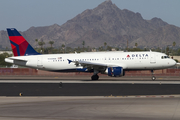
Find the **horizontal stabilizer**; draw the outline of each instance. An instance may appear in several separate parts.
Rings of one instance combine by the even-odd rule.
[[[25,61],[25,62],[29,60],[23,59],[25,58],[14,57],[10,57],[6,59],[12,60]]]
[[[176,66],[180,66],[180,63],[176,63]]]

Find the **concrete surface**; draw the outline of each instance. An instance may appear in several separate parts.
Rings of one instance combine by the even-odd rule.
[[[0,97],[1,102],[0,103],[0,119],[5,120],[63,120],[119,120],[180,120],[180,102],[179,104],[180,99],[179,97],[171,98],[131,98],[109,97]]]

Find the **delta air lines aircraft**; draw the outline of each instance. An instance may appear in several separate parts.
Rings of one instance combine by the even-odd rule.
[[[119,52],[121,51],[113,52],[94,52],[67,54],[41,54],[35,51],[32,47],[24,38],[15,28],[9,28],[11,29],[7,29],[14,57],[9,57],[5,59],[6,62],[18,65],[37,69],[56,72],[92,72],[94,73],[91,78],[93,80],[98,80],[99,78],[98,73],[107,74],[108,76],[115,77],[120,77],[125,75],[125,71],[136,70],[151,70],[152,74],[152,80],[156,79],[154,75],[153,74],[153,70],[163,69],[171,67],[173,67],[176,63],[173,59],[169,58],[166,54],[162,53],[149,51],[143,52]]]

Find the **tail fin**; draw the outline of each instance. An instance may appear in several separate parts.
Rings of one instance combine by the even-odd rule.
[[[32,47],[24,38],[15,28],[7,28],[7,33],[8,31],[9,38],[11,45],[14,56],[21,56],[34,55],[38,55],[41,53],[36,52]]]

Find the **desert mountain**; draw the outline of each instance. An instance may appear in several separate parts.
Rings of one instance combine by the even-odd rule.
[[[155,18],[148,20],[143,19],[140,13],[135,13],[126,9],[122,10],[119,8],[109,0],[102,3],[93,9],[88,9],[84,11],[62,25],[60,26],[56,24],[50,26],[42,27],[32,27],[25,31],[21,33],[35,48],[36,44],[35,39],[43,40],[46,44],[46,46],[51,46],[47,43],[50,41],[55,41],[53,46],[58,47],[62,45],[62,44],[66,44],[66,46],[77,47],[82,47],[82,42],[85,41],[85,46],[98,47],[103,46],[105,41],[107,45],[116,46],[126,46],[127,40],[128,40],[130,46],[134,46],[135,43],[138,43],[138,46],[149,46],[149,47],[171,45],[174,41],[178,44],[180,44],[180,28],[173,25],[170,25],[159,18]],[[0,31],[0,38],[1,46],[10,47],[6,31]]]

